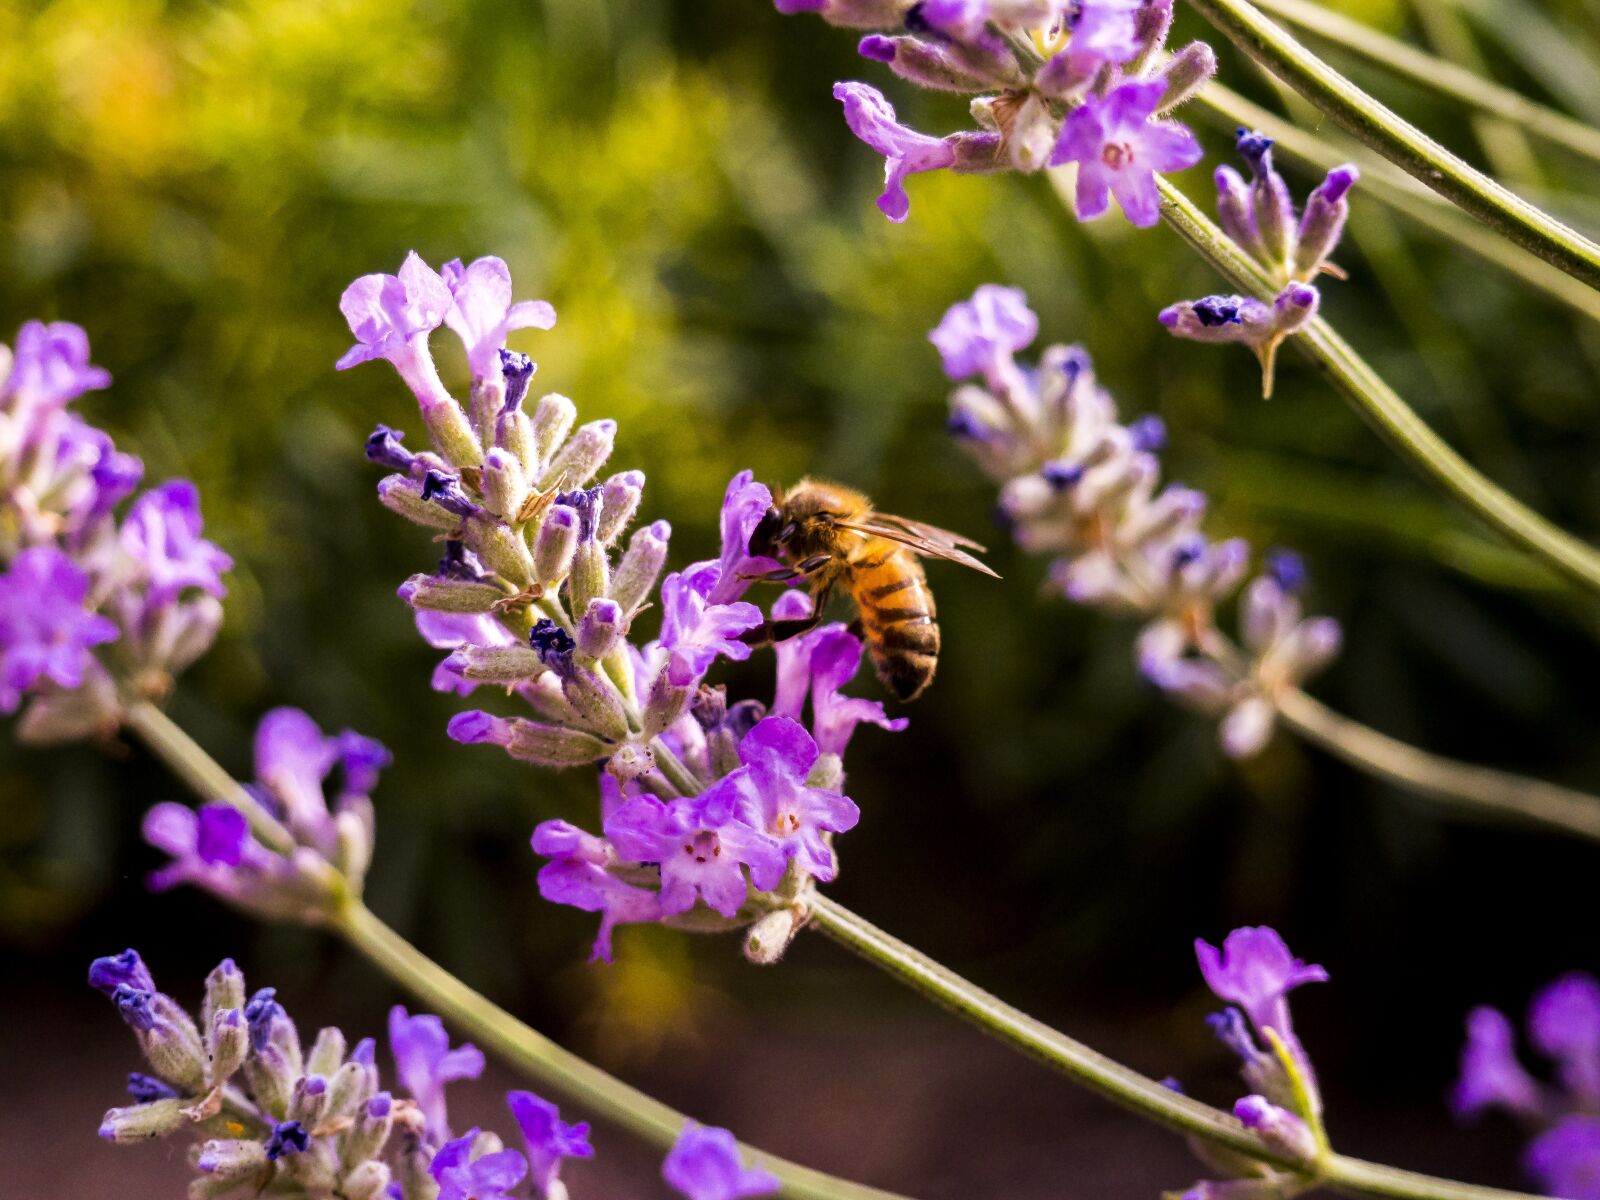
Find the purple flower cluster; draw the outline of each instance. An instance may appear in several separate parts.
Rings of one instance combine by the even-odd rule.
[[[1320,1094],[1312,1064],[1292,1028],[1287,993],[1302,984],[1327,981],[1326,970],[1295,958],[1275,930],[1265,927],[1244,927],[1231,932],[1220,949],[1198,939],[1195,946],[1201,973],[1210,990],[1230,1007],[1207,1018],[1218,1039],[1239,1058],[1241,1075],[1250,1092],[1234,1104],[1234,1115],[1276,1153],[1304,1165],[1306,1172],[1289,1172],[1193,1142],[1197,1154],[1223,1178],[1202,1180],[1181,1194],[1182,1200],[1287,1200],[1314,1185],[1317,1160],[1327,1152]]]
[[[1221,717],[1221,744],[1232,757],[1250,756],[1266,745],[1275,723],[1276,698],[1327,664],[1339,650],[1341,628],[1330,618],[1304,618],[1299,595],[1306,582],[1301,559],[1287,551],[1268,552],[1259,575],[1245,583],[1252,554],[1243,539],[1212,542],[1202,532],[1207,500],[1197,491],[1175,484],[1161,485],[1159,454],[1166,432],[1157,416],[1121,424],[1114,401],[1096,381],[1088,355],[1079,347],[1051,345],[1031,368],[1014,360],[1037,333],[1037,319],[1018,290],[985,285],[970,300],[953,305],[930,337],[952,379],[981,378],[957,389],[951,397],[948,430],[1000,487],[998,514],[1023,550],[1052,557],[1051,586],[1067,599],[1147,619],[1138,643],[1139,666],[1148,680],[1190,706]],[[1238,644],[1217,627],[1216,608],[1241,587]]]
[[[1212,296],[1170,305],[1158,318],[1174,335],[1195,341],[1244,343],[1257,355],[1263,369],[1263,396],[1271,396],[1276,352],[1283,340],[1306,326],[1319,310],[1320,292],[1311,282],[1322,273],[1344,278],[1343,272],[1329,261],[1340,240],[1349,212],[1348,193],[1360,176],[1352,163],[1334,167],[1311,193],[1297,221],[1289,188],[1272,163],[1272,139],[1240,128],[1236,146],[1252,176],[1248,182],[1230,166],[1219,167],[1215,173],[1220,224],[1231,239],[1262,266],[1280,290],[1271,304],[1247,296]]]
[[[960,173],[1075,167],[1077,215],[1085,221],[1105,214],[1114,196],[1130,223],[1145,228],[1160,219],[1156,175],[1187,169],[1201,160],[1202,148],[1187,127],[1161,118],[1196,92],[1216,69],[1213,51],[1198,41],[1161,62],[1172,17],[1171,0],[826,0],[776,0],[780,13],[815,12],[835,25],[881,30],[860,40],[861,56],[887,65],[898,77],[924,88],[974,95],[972,112],[981,129],[935,138],[902,125],[882,93],[863,83],[841,82],[833,89],[852,132],[885,158],[885,189],[877,204],[891,221],[904,221],[910,205],[903,181],[910,175],[943,168]],[[1036,35],[1052,47],[1043,58],[1032,49]]]
[[[265,917],[316,923],[329,918],[347,899],[360,895],[376,832],[370,793],[391,756],[380,743],[349,730],[329,737],[300,709],[280,708],[267,713],[258,726],[255,742],[255,783],[239,790],[236,804],[208,803],[197,811],[176,802],[157,803],[145,816],[143,830],[147,841],[172,856],[172,862],[152,875],[150,885],[159,891],[184,883],[193,884],[242,909]]]
[[[774,506],[771,492],[744,471],[729,481],[721,508],[719,555],[665,575],[670,526],[661,520],[622,537],[640,507],[644,475],[626,470],[592,483],[611,453],[616,423],[602,419],[577,427],[573,402],[551,393],[524,411],[532,361],[504,347],[508,330],[554,323],[548,304],[515,303],[504,263],[490,258],[436,273],[412,253],[396,276],[366,276],[350,286],[342,304],[357,342],[340,365],[384,357],[415,392],[433,449],[413,453],[395,430],[381,425],[367,442],[368,457],[392,471],[378,486],[387,507],[443,535],[446,554],[432,573],[414,575],[400,589],[427,641],[450,652],[435,672],[434,688],[465,695],[492,684],[524,709],[511,715],[472,709],[452,718],[448,734],[459,742],[497,745],[514,757],[546,767],[601,767],[602,837],[562,821],[546,822],[534,835],[535,850],[550,860],[538,877],[546,899],[602,914],[595,954],[607,958],[616,924],[663,920],[682,927],[729,928],[772,916],[746,950],[770,960],[788,941],[773,926],[797,927],[800,890],[811,880],[832,880],[837,869],[830,838],[856,824],[857,807],[842,794],[842,754],[857,723],[903,728],[871,702],[840,694],[861,663],[862,642],[839,625],[818,627],[778,648],[778,690],[771,713],[754,701],[730,705],[705,679],[719,659],[747,660],[769,618],[745,597],[754,579],[783,565],[750,553],[750,536]],[[429,334],[442,323],[460,335],[474,376],[470,401],[462,406],[445,390],[430,354]],[[634,635],[634,619],[651,606],[660,610],[659,636],[648,641]],[[805,596],[781,596],[772,614],[784,620],[810,612]],[[812,726],[802,723],[809,694]]]
[[[67,408],[83,393],[109,386],[108,372],[90,364],[87,336],[76,324],[29,322],[19,331],[14,352],[0,345],[0,581],[0,711],[14,713],[26,703],[18,728],[25,741],[56,741],[115,732],[128,699],[163,697],[175,676],[208,649],[222,621],[223,574],[232,567],[229,557],[203,537],[197,491],[188,481],[175,480],[143,492],[118,521],[116,510],[138,487],[144,470],[138,460],[117,451],[110,438]]]
[[[382,1089],[374,1040],[364,1039],[351,1048],[339,1028],[322,1028],[308,1047],[271,987],[248,994],[243,974],[227,959],[209,975],[197,1019],[159,990],[137,952],[130,950],[93,962],[88,982],[109,997],[138,1040],[149,1070],[129,1075],[130,1104],[107,1111],[99,1133],[110,1142],[130,1144],[182,1133],[194,1135],[192,1195],[267,1194],[338,1196],[353,1200],[433,1200],[429,1166],[449,1136],[443,1098],[444,1083],[479,1075],[484,1060],[471,1045],[449,1050],[439,1018],[393,1013],[389,1038],[404,1096]]]
[[[1487,1006],[1474,1009],[1467,1018],[1467,1039],[1461,1055],[1460,1077],[1452,1095],[1452,1108],[1463,1118],[1474,1117],[1497,1106],[1537,1131],[1526,1152],[1523,1165],[1545,1194],[1567,1200],[1600,1200],[1600,979],[1575,971],[1552,982],[1534,997],[1527,1015],[1527,1037],[1534,1048],[1556,1065],[1554,1085],[1537,1081],[1518,1061],[1515,1026],[1502,1012]]]

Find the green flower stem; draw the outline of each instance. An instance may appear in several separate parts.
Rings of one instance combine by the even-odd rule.
[[[811,922],[834,941],[1002,1041],[1029,1054],[1117,1104],[1180,1133],[1193,1136],[1291,1171],[1299,1165],[1267,1147],[1230,1115],[1171,1090],[1017,1010],[823,895],[808,898]],[[1331,1153],[1317,1162],[1319,1180],[1339,1190],[1406,1200],[1534,1200],[1527,1195],[1411,1173]]]
[[[1318,317],[1289,341],[1301,348],[1355,407],[1356,411],[1422,474],[1514,544],[1531,551],[1591,591],[1600,592],[1600,551],[1563,531],[1492,483],[1442,440],[1324,319]],[[1277,290],[1261,269],[1169,181],[1160,181],[1163,219],[1193,248],[1206,258],[1233,287],[1270,302]]]
[[[1413,83],[1475,111],[1512,124],[1551,143],[1558,145],[1600,163],[1600,130],[1525,97],[1521,93],[1488,80],[1472,70],[1423,51],[1310,0],[1254,0],[1259,7]]]
[[[358,900],[351,897],[330,921],[329,926],[397,985],[540,1085],[664,1149],[673,1144],[689,1118],[571,1053],[460,981],[387,926]],[[203,800],[230,804],[249,812],[260,807],[249,803],[241,786],[193,739],[160,709],[142,700],[130,706],[125,725]],[[750,1159],[782,1180],[782,1195],[797,1200],[909,1200],[903,1196],[834,1177],[745,1145]]]
[[[1246,53],[1373,149],[1493,229],[1591,287],[1600,288],[1600,247],[1465,163],[1339,74],[1246,0],[1188,0],[1194,9]]]
[[[1553,827],[1600,842],[1600,799],[1557,785],[1442,758],[1385,735],[1332,710],[1304,692],[1290,689],[1276,698],[1276,707],[1284,722],[1308,740],[1351,765],[1412,791],[1469,810]]]
[[[1358,146],[1354,155],[1300,128],[1214,81],[1188,102],[1185,110],[1197,109],[1215,118],[1217,125],[1229,129],[1241,125],[1262,131],[1274,139],[1276,152],[1312,169],[1324,171],[1345,161],[1355,161],[1363,172],[1359,193],[1373,198],[1592,319],[1600,322],[1600,294],[1518,246],[1496,235],[1382,159]]]

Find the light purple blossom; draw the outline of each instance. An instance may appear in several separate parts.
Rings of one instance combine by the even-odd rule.
[[[503,1150],[472,1158],[472,1151],[480,1131],[475,1128],[461,1138],[448,1142],[437,1151],[428,1167],[430,1173],[439,1186],[437,1200],[512,1200],[511,1191],[527,1176],[527,1164],[522,1154],[514,1150]]]
[[[1142,49],[1136,17],[1143,0],[1081,0],[1078,16],[1073,25],[1069,51],[1075,59],[1120,65],[1135,57]]]
[[[1592,1115],[1573,1115],[1563,1119],[1533,1141],[1526,1152],[1525,1165],[1529,1173],[1540,1182],[1544,1194],[1564,1200],[1600,1200],[1600,1118]]]
[[[1543,1108],[1539,1086],[1521,1065],[1516,1056],[1514,1028],[1508,1018],[1493,1008],[1481,1006],[1472,1010],[1467,1019],[1467,1040],[1460,1055],[1460,1076],[1451,1094],[1451,1106],[1458,1116],[1471,1118],[1489,1107],[1501,1106],[1512,1112],[1535,1117]]]
[[[396,275],[377,273],[362,276],[348,286],[339,304],[356,342],[335,364],[341,370],[378,358],[389,360],[425,408],[454,403],[439,378],[428,349],[428,334],[442,324],[455,303],[450,290],[442,278],[412,250]]]
[[[1572,972],[1556,980],[1535,996],[1529,1010],[1528,1029],[1530,1040],[1536,1049],[1558,1063],[1562,1083],[1571,1092],[1595,1104],[1600,1104],[1600,981],[1583,972]]]
[[[172,861],[149,876],[148,887],[159,892],[185,883],[195,885],[232,903],[248,906],[263,891],[263,878],[286,873],[286,866],[251,838],[244,815],[226,805],[206,805],[197,810],[175,802],[159,802],[143,818],[142,833],[146,842],[172,856]]]
[[[892,222],[903,222],[909,213],[909,199],[903,183],[909,175],[954,166],[957,152],[951,142],[914,131],[898,123],[893,107],[877,89],[863,83],[841,82],[834,86],[833,96],[843,103],[846,121],[852,133],[885,158],[885,188],[877,203],[879,208]]]
[[[980,373],[992,379],[998,376],[1000,364],[1010,364],[1012,355],[1028,346],[1038,334],[1038,319],[1028,306],[1025,294],[1019,289],[987,284],[977,288],[970,299],[953,304],[929,335],[929,340],[940,353],[946,374],[955,381]]]
[[[1131,223],[1139,227],[1153,226],[1159,219],[1159,197],[1155,174],[1183,170],[1199,162],[1204,153],[1191,131],[1176,122],[1151,120],[1166,87],[1164,80],[1123,83],[1103,98],[1090,98],[1068,115],[1050,164],[1078,163],[1076,202],[1079,219],[1088,220],[1106,213],[1113,194]]]
[[[1242,1008],[1258,1031],[1272,1030],[1287,1043],[1292,1043],[1293,1035],[1286,993],[1303,983],[1327,981],[1326,969],[1294,958],[1280,936],[1274,930],[1264,927],[1243,927],[1230,932],[1221,950],[1198,938],[1194,945],[1202,974],[1209,988],[1221,999]]]
[[[532,845],[535,852],[553,860],[540,869],[537,882],[542,897],[548,901],[602,914],[601,924],[591,951],[591,960],[613,961],[612,932],[618,924],[653,922],[663,914],[659,894],[631,885],[606,870],[617,858],[607,842],[558,819],[542,823],[533,834]]]
[[[500,379],[502,370],[500,355],[510,331],[527,328],[550,330],[556,323],[556,311],[545,300],[513,302],[512,280],[505,261],[489,255],[464,266],[459,258],[446,263],[439,273],[453,300],[443,320],[459,336],[467,352],[469,364],[474,380]]]
[[[506,1100],[525,1141],[531,1181],[540,1197],[546,1195],[557,1178],[563,1158],[591,1158],[594,1152],[589,1140],[589,1125],[585,1122],[571,1124],[561,1121],[557,1106],[530,1092],[518,1090],[507,1093]]]
[[[82,685],[93,660],[91,647],[115,640],[119,634],[115,623],[84,608],[90,580],[68,555],[53,546],[38,546],[20,551],[0,579],[0,711],[14,712],[25,694],[44,678],[68,690]]]
[[[201,535],[203,528],[198,489],[191,481],[178,479],[150,489],[133,502],[119,532],[122,549],[140,564],[147,583],[147,604],[154,609],[173,602],[187,589],[195,588],[219,599],[227,594],[221,575],[233,568],[232,557]]]
[[[684,1129],[662,1165],[662,1176],[667,1183],[688,1200],[737,1200],[774,1194],[779,1190],[779,1180],[764,1169],[743,1167],[737,1142],[729,1130],[713,1127],[703,1127],[690,1122]]]
[[[89,363],[90,348],[87,333],[74,323],[29,321],[22,325],[17,334],[9,373],[0,382],[0,403],[34,405],[46,408],[60,408],[87,391],[106,388],[111,382],[110,373]]]
[[[750,577],[779,569],[784,565],[771,557],[750,555],[749,548],[750,536],[772,507],[772,494],[766,486],[753,480],[753,472],[746,470],[736,474],[729,482],[720,511],[721,551],[716,579],[707,596],[708,603],[727,604],[740,599],[752,583]],[[707,565],[702,563],[693,565],[685,574],[694,575]]]
[[[776,716],[763,719],[742,739],[737,750],[742,766],[715,783],[699,800],[706,812],[732,811],[746,825],[766,833],[809,874],[825,882],[835,878],[837,862],[822,834],[847,832],[859,821],[859,809],[850,799],[834,791],[807,786],[807,777],[820,755],[818,744],[800,723],[788,717]],[[764,891],[774,885],[758,883]]]
[[[715,585],[714,563],[705,565],[709,568],[693,576],[688,573],[672,573],[662,583],[660,592],[663,611],[660,645],[670,653],[666,677],[676,687],[689,687],[699,680],[719,655],[742,662],[753,652],[738,636],[763,624],[762,612],[753,604],[742,601],[720,605],[707,600],[707,594]]]
[[[404,1007],[396,1005],[389,1015],[389,1039],[398,1078],[424,1115],[428,1138],[438,1145],[450,1138],[444,1086],[463,1079],[477,1079],[485,1067],[483,1052],[469,1042],[452,1049],[442,1021],[437,1016],[421,1014],[412,1017]],[[513,1183],[522,1177],[520,1171]]]
[[[829,623],[778,643],[775,648],[777,663],[777,681],[771,715],[801,720],[808,691],[812,706],[812,730],[821,753],[843,755],[857,724],[864,721],[896,733],[908,727],[907,718],[889,718],[881,702],[843,695],[840,689],[857,675],[863,651],[862,643],[840,623]],[[811,612],[811,599],[802,592],[788,592],[773,604],[773,620],[801,619]]]
[[[659,864],[661,887],[659,895],[662,914],[673,915],[689,911],[698,898],[727,919],[735,917],[749,894],[743,868],[749,867],[751,884],[763,892],[778,886],[786,857],[778,842],[740,819],[733,796],[725,792],[709,792],[702,798],[680,798],[667,803],[650,794],[629,799],[606,820],[604,830],[622,861]]]

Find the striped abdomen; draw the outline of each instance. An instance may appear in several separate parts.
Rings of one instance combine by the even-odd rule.
[[[940,647],[940,633],[936,620],[936,606],[921,565],[913,551],[883,538],[869,538],[850,557],[849,588],[860,611],[863,632],[874,668],[885,685],[902,703],[916,699],[933,679]]]

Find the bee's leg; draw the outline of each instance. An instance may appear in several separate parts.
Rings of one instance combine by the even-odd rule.
[[[817,555],[804,560],[795,567],[783,567],[771,571],[751,574],[740,574],[739,579],[747,581],[786,584],[812,575],[831,561],[831,555]]]
[[[744,643],[757,647],[765,647],[802,635],[819,625],[833,588],[830,583],[821,587],[813,596],[813,608],[810,616],[775,620],[768,618],[761,625],[743,634],[740,639]],[[829,561],[825,555],[802,563],[801,568],[814,561],[819,567]]]
[[[864,626],[861,617],[858,616],[847,625],[847,632],[858,639],[863,639],[864,635]]]

